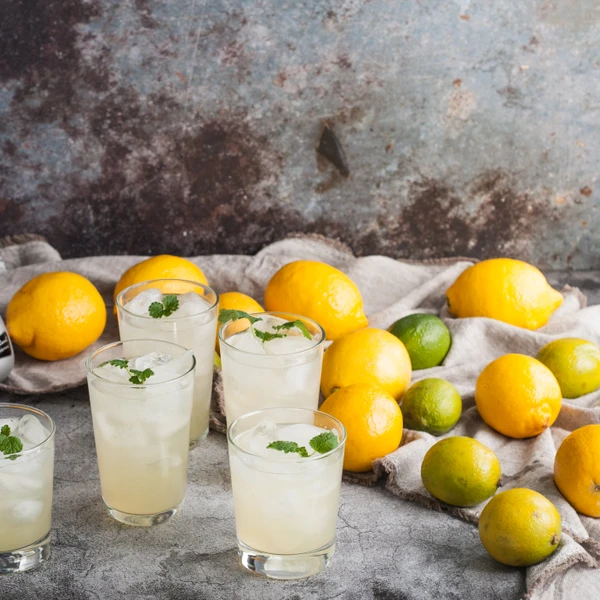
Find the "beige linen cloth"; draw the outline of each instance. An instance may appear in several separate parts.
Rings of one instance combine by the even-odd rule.
[[[442,366],[413,373],[413,381],[433,376],[447,379],[455,385],[463,398],[464,412],[458,424],[449,435],[469,435],[496,451],[502,465],[504,488],[528,487],[542,493],[555,503],[563,518],[563,538],[558,550],[545,562],[526,570],[528,598],[546,600],[600,598],[600,570],[596,570],[600,556],[600,520],[578,515],[563,498],[554,485],[552,472],[556,449],[570,431],[589,423],[600,423],[600,391],[575,400],[564,400],[559,418],[552,428],[533,439],[513,440],[496,433],[483,423],[476,410],[473,399],[476,377],[489,362],[506,353],[534,354],[550,340],[566,336],[583,337],[600,345],[600,306],[586,307],[585,297],[576,289],[564,288],[565,301],[546,326],[536,331],[528,331],[486,318],[452,319],[445,310],[444,292],[460,273],[473,263],[459,259],[416,263],[377,256],[355,258],[346,246],[324,238],[300,236],[272,244],[254,256],[220,255],[198,257],[191,259],[202,268],[211,284],[220,292],[236,290],[249,294],[261,302],[264,289],[271,276],[285,263],[298,259],[310,259],[324,261],[346,272],[361,289],[370,326],[385,328],[401,317],[414,312],[441,313],[452,334],[452,346]],[[143,257],[109,256],[64,260],[42,239],[21,238],[6,241],[0,251],[0,313],[4,313],[9,300],[19,287],[39,273],[60,270],[75,271],[89,278],[103,294],[108,307],[112,307],[112,290],[122,272]],[[388,489],[394,494],[475,523],[484,505],[469,509],[452,508],[438,502],[425,491],[420,478],[420,466],[425,453],[437,439],[427,434],[405,430],[401,448],[375,463],[373,473],[362,475],[347,474],[347,479],[367,485],[386,475]],[[83,361],[89,350],[68,360],[51,363],[35,361],[17,350],[16,367],[0,389],[19,394],[37,394],[63,390],[85,384]],[[217,375],[211,420],[213,429],[223,431],[222,394]],[[97,346],[119,338],[116,323],[109,309],[109,324]]]

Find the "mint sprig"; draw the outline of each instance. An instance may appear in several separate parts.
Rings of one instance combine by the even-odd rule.
[[[0,430],[0,451],[11,460],[15,460],[17,456],[23,449],[23,443],[18,437],[11,435],[11,430],[10,426],[6,424]]]
[[[253,329],[254,335],[258,338],[264,343],[272,340],[273,339],[288,337],[285,334],[265,332],[257,329]]]
[[[270,443],[266,448],[282,451],[286,454],[291,453],[296,453],[303,457],[309,457],[315,454],[325,454],[333,450],[339,445],[339,441],[335,433],[328,431],[317,435],[309,441],[309,445],[315,451],[309,454],[305,446],[298,446],[297,442],[283,441],[275,441]]]
[[[153,370],[148,368],[142,371],[134,369],[130,369],[128,360],[124,359],[111,359],[113,360],[105,361],[98,366],[102,367],[108,364],[117,367],[121,369],[125,369],[130,377],[129,382],[136,385],[141,385],[148,379],[155,374]]]
[[[221,324],[231,321],[235,321],[241,319],[248,319],[250,325],[251,333],[257,338],[264,343],[275,339],[287,337],[289,330],[296,328],[308,339],[313,339],[305,324],[300,320],[286,322],[280,325],[274,325],[273,328],[276,333],[268,332],[259,330],[253,327],[255,323],[262,320],[262,318],[252,316],[246,312],[233,309],[221,309],[219,313],[218,320]]]
[[[232,309],[220,309],[218,317],[218,322],[223,323],[230,321],[235,321],[241,319],[248,319],[251,325],[263,319],[254,317],[246,312],[238,310]]]
[[[176,295],[172,294],[165,295],[162,302],[155,302],[151,303],[148,309],[149,315],[154,318],[170,317],[179,307],[179,301]]]
[[[308,339],[313,339],[305,324],[300,320],[296,320],[294,321],[290,321],[285,323],[281,325],[273,326],[273,329],[277,331],[285,330],[289,330],[295,328],[299,329],[303,336]]]

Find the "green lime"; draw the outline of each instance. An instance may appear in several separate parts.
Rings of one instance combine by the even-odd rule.
[[[412,368],[416,370],[434,367],[441,364],[449,350],[451,343],[450,333],[443,321],[434,315],[426,314],[413,314],[396,321],[388,330],[403,342],[411,359]]]
[[[501,484],[501,467],[498,459],[493,451],[479,442],[469,437],[455,436],[442,439],[430,448],[424,458],[421,468],[422,482],[431,495],[445,503],[456,506],[474,506],[494,495],[497,489]]]
[[[401,407],[405,427],[412,430],[423,431],[435,435],[441,435],[451,430],[457,424],[462,412],[462,402],[460,394],[450,382],[437,378],[428,378],[417,382],[410,387],[402,398]]]
[[[591,342],[577,338],[562,338],[551,342],[544,346],[537,355],[537,359],[552,371],[559,384],[564,398],[576,398],[595,391],[600,387],[600,348]]]

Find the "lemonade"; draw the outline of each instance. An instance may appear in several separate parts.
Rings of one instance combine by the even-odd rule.
[[[339,503],[345,436],[345,430],[339,421],[321,412],[304,409],[272,408],[245,415],[232,424],[228,433],[230,464],[238,545],[244,566],[273,578],[290,579],[312,575],[325,568],[334,551],[336,526]]]
[[[241,332],[239,320],[225,322],[219,333],[221,352],[226,417],[229,424],[243,414],[265,408],[279,406],[312,408],[318,408],[319,390],[323,353],[324,332],[318,324],[307,318],[284,313],[256,313],[251,317],[256,320],[250,327],[247,321]],[[221,321],[226,311],[221,312]]]
[[[166,520],[176,512],[183,500],[187,484],[188,444],[192,410],[194,377],[194,360],[192,351],[168,342],[153,341],[154,353],[142,354],[151,342],[145,339],[106,345],[86,360],[91,408],[103,499],[111,515],[119,521],[134,525],[152,525]]]
[[[18,439],[22,444],[22,451],[7,453],[0,451],[0,573],[24,571],[39,565],[41,561],[49,557],[50,549],[49,545],[51,521],[54,455],[54,424],[46,414],[33,408],[15,404],[0,404],[0,429],[3,441],[10,436],[11,440]]]
[[[190,437],[190,447],[194,445],[208,434],[212,386],[214,355],[214,342],[216,333],[218,296],[212,289],[198,283],[179,280],[164,279],[147,282],[129,287],[117,296],[120,336],[122,341],[145,338],[149,340],[146,346],[141,349],[142,354],[154,351],[154,340],[162,340],[178,344],[194,351],[196,362],[194,391],[194,401]]]

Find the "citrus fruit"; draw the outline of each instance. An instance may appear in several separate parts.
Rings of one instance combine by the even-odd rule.
[[[507,258],[496,258],[480,262],[466,269],[449,288],[446,293],[450,313],[457,317],[490,317],[509,324],[529,329],[536,329],[546,324],[552,314],[563,302],[563,296],[551,287],[542,273],[535,267],[525,262]]]
[[[433,435],[441,435],[451,430],[457,424],[462,412],[462,402],[460,394],[450,382],[437,378],[428,378],[417,382],[409,388],[402,398],[401,407],[405,427],[413,430],[424,431]]]
[[[379,387],[363,383],[359,383],[337,390],[321,405],[320,410],[340,420],[346,429],[347,435],[344,458],[344,469],[356,472],[363,472],[371,469],[373,460],[380,458],[396,450],[402,438],[403,426],[402,414],[398,405],[394,398]]]
[[[116,303],[116,299],[119,293],[130,286],[135,284],[157,279],[180,279],[187,280],[207,285],[207,280],[202,270],[193,263],[187,259],[171,255],[158,255],[153,257],[146,259],[134,265],[124,272],[115,287],[113,298],[115,302],[114,312],[117,314]],[[168,290],[163,290],[166,294]]]
[[[544,560],[556,550],[561,538],[561,517],[553,503],[540,493],[524,488],[515,488],[498,494],[484,507],[479,520],[479,536],[485,548],[494,559],[506,565],[524,567],[536,564]]]
[[[362,297],[356,285],[343,273],[330,265],[318,261],[300,260],[286,264],[271,278],[265,290],[265,306],[267,310],[295,313],[315,320],[325,330],[327,339],[335,340],[349,333],[366,327],[368,322],[363,309]]]
[[[475,400],[478,411],[485,423],[500,433],[513,438],[523,438],[536,436],[554,423],[561,408],[562,396],[559,384],[550,370],[539,361],[531,357],[519,354],[507,354],[493,361],[486,366],[476,381]]]
[[[600,388],[600,348],[591,342],[576,338],[562,338],[551,342],[542,348],[536,357],[553,372],[560,386],[564,398],[576,398],[594,391]]]
[[[464,507],[479,504],[494,494],[501,483],[501,467],[498,459],[493,451],[473,438],[460,436],[454,436],[440,440],[429,449],[425,456],[421,466],[421,476],[423,484],[432,496],[450,505]]]
[[[440,365],[448,352],[451,344],[450,332],[442,320],[432,314],[413,314],[396,321],[388,330],[404,343],[410,357],[413,370],[425,369]]]
[[[396,399],[400,398],[410,383],[411,373],[411,365],[409,356],[402,342],[390,333],[381,329],[367,328],[349,334],[333,342],[324,354],[321,381],[321,390],[326,398],[336,389],[356,383],[367,383],[379,386]]]
[[[566,500],[579,512],[592,517],[600,517],[600,424],[591,424],[577,429],[564,439],[556,454],[554,466],[554,475],[555,483]]]
[[[9,334],[14,342],[27,354],[37,359],[51,361],[60,360],[76,355],[98,339],[103,332],[106,322],[106,308],[100,293],[90,281],[81,275],[70,272],[52,272],[39,275],[31,280],[19,289],[9,303],[6,313],[6,323]]]
[[[245,294],[238,292],[227,292],[220,295],[218,310],[227,309],[239,310],[250,314],[254,313],[265,312],[260,304],[251,297]],[[229,331],[233,334],[246,329],[249,325],[248,319],[240,319],[229,324]],[[216,350],[219,353],[219,346],[218,333],[217,331]]]

